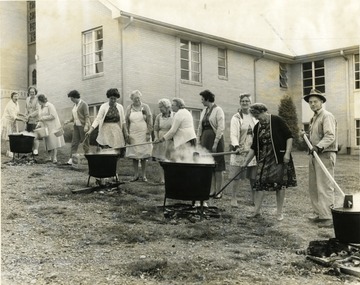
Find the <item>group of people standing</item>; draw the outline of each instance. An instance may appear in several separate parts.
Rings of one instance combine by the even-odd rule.
[[[149,105],[142,102],[142,94],[138,89],[130,93],[131,104],[124,110],[123,106],[117,102],[120,97],[119,89],[111,88],[106,93],[108,101],[101,105],[96,117],[91,124],[89,114],[89,107],[80,97],[79,92],[75,90],[69,91],[68,96],[74,104],[71,118],[64,123],[74,123],[70,157],[68,164],[72,164],[72,155],[76,153],[81,142],[85,153],[89,152],[89,136],[98,127],[98,134],[96,140],[100,148],[120,149],[121,155],[132,159],[134,175],[130,182],[147,181],[146,172],[148,158],[160,160],[172,160],[174,153],[199,145],[212,153],[221,153],[225,151],[224,135],[225,125],[225,117],[223,109],[215,103],[215,96],[209,89],[199,93],[203,107],[197,132],[195,131],[192,114],[186,108],[184,100],[180,98],[169,99],[163,98],[158,101],[159,112],[154,121]],[[229,175],[234,181],[231,188],[231,206],[238,207],[237,194],[241,180],[249,179],[250,196],[255,210],[248,218],[256,218],[261,216],[261,205],[266,191],[276,191],[277,211],[277,220],[282,221],[285,189],[297,185],[295,169],[291,152],[294,137],[286,122],[280,117],[269,113],[266,105],[262,103],[252,103],[250,94],[243,93],[239,97],[240,107],[232,117],[230,123],[230,150],[231,150]],[[8,135],[16,131],[16,120],[26,121],[26,131],[31,132],[40,127],[48,127],[49,135],[44,138],[46,149],[52,162],[57,163],[57,149],[65,144],[63,135],[54,135],[61,126],[60,121],[54,105],[48,102],[44,94],[37,95],[37,88],[29,87],[26,102],[26,114],[21,116],[19,110],[17,93],[11,93],[11,101],[7,104],[2,119],[2,138],[8,140]],[[333,175],[337,151],[336,122],[334,116],[323,108],[326,98],[322,93],[316,90],[312,90],[304,99],[315,113],[310,123],[309,138],[313,146],[313,151],[317,152],[331,174]],[[315,215],[310,219],[314,222],[325,225],[331,223],[331,213],[330,206],[335,204],[334,187],[310,155],[309,170],[309,192]],[[224,155],[214,156],[215,164],[210,197],[221,198],[221,188],[223,184],[223,174],[226,167]],[[35,139],[33,149],[34,156],[38,154],[39,141]],[[160,183],[164,183],[164,176],[162,172]],[[6,153],[11,156],[10,150]]]

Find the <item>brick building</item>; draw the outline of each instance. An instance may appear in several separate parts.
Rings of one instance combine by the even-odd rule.
[[[202,106],[198,93],[209,88],[216,96],[216,103],[224,109],[228,130],[231,117],[239,106],[239,93],[246,92],[252,94],[253,100],[267,104],[271,113],[277,114],[280,100],[285,94],[291,96],[296,106],[300,128],[306,127],[312,115],[302,96],[314,87],[324,92],[328,99],[325,107],[337,117],[339,128],[339,143],[342,147],[341,153],[359,154],[360,142],[360,107],[359,46],[355,46],[322,52],[297,56],[279,53],[164,22],[123,11],[114,1],[102,0],[98,1],[55,1],[50,4],[46,1],[31,2],[0,2],[1,18],[4,24],[0,28],[8,40],[2,44],[1,57],[6,58],[1,65],[1,101],[8,100],[11,90],[25,91],[28,85],[36,85],[39,91],[47,95],[58,110],[62,121],[69,117],[72,104],[66,94],[73,89],[79,90],[83,99],[90,104],[92,117],[96,115],[98,106],[106,100],[106,89],[117,87],[122,95],[120,101],[126,107],[130,102],[129,95],[132,90],[139,89],[143,94],[143,101],[149,104],[154,113],[158,113],[157,101],[162,98],[182,97],[192,112],[196,125]],[[224,137],[229,140],[227,131]]]

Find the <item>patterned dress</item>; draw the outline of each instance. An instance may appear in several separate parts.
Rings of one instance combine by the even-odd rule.
[[[294,164],[291,156],[289,163],[283,163],[277,164],[274,151],[272,144],[270,129],[270,124],[259,124],[259,154],[257,164],[257,170],[256,181],[253,187],[255,191],[275,191],[283,189],[297,185]]]

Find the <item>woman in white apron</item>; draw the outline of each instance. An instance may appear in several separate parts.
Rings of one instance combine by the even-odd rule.
[[[133,159],[134,176],[131,180],[132,183],[139,180],[146,182],[147,180],[146,175],[147,159],[152,157],[152,146],[151,142],[152,122],[152,114],[150,109],[148,105],[141,102],[142,93],[138,90],[134,90],[136,91],[131,92],[130,97],[133,103],[127,107],[126,112],[126,124],[129,136],[128,142],[131,146],[133,144],[150,143],[145,145],[130,147],[126,148],[126,157]],[[139,175],[139,160],[141,165],[141,172]]]

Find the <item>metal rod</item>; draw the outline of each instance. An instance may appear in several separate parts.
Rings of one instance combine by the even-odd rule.
[[[310,150],[311,150],[313,155],[321,168],[330,181],[334,184],[336,189],[341,193],[344,198],[345,196],[345,194],[337,183],[333,177],[329,172],[325,166],[316,152],[317,151],[313,151],[313,146],[312,145],[306,135],[305,133],[303,136],[303,137]]]

